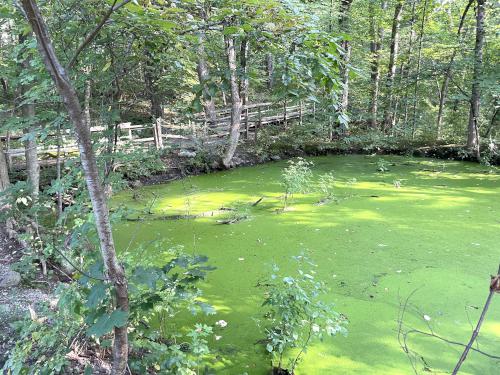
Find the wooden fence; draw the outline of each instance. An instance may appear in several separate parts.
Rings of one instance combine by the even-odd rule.
[[[231,108],[223,108],[216,111],[217,119],[216,123],[210,123],[202,112],[180,124],[178,119],[167,120],[159,119],[153,124],[134,125],[130,122],[117,124],[117,134],[115,143],[117,147],[129,148],[144,147],[153,147],[157,149],[162,149],[166,147],[177,148],[193,148],[196,143],[201,141],[205,144],[222,143],[228,137],[231,121]],[[269,103],[257,103],[244,106],[242,110],[240,131],[245,139],[253,139],[257,141],[259,128],[269,125],[283,124],[286,128],[289,121],[302,121],[305,116],[315,115],[316,111],[315,104],[299,102],[298,104],[288,105]],[[49,163],[58,154],[63,158],[78,154],[78,148],[69,130],[65,130],[57,143],[57,135],[51,133],[48,137],[54,145],[39,147],[38,152],[40,158],[44,161]],[[14,158],[23,158],[25,153],[24,148],[10,148],[10,142],[21,139],[21,135],[0,136],[0,138],[8,144],[4,151],[11,166]],[[110,139],[103,133],[109,129],[103,126],[95,126],[90,129],[91,133],[103,135],[101,137],[97,136],[97,142],[107,143]]]

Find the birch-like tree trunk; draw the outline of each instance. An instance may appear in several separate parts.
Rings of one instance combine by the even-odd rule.
[[[229,74],[231,97],[231,120],[229,140],[222,161],[225,168],[231,168],[231,162],[237,147],[240,135],[241,114],[242,108],[242,104],[239,91],[239,86],[237,72],[237,61],[235,47],[234,37],[230,35],[225,37],[226,51],[226,56]]]
[[[477,159],[480,160],[480,143],[479,131],[480,101],[481,97],[480,86],[480,81],[482,73],[484,37],[485,32],[484,28],[485,14],[485,6],[486,0],[477,0],[476,19],[476,35],[474,53],[474,60],[473,81],[471,93],[469,117],[468,130],[467,148],[474,153]]]
[[[40,12],[35,0],[22,0],[22,6],[29,22],[36,36],[39,52],[43,59],[46,68],[50,74],[62,98],[75,131],[80,153],[80,157],[91,201],[107,278],[113,285],[115,293],[115,308],[129,312],[127,282],[124,271],[117,258],[110,224],[108,207],[105,198],[102,184],[99,178],[98,168],[94,152],[92,148],[90,130],[84,115],[76,92],[64,69],[60,63],[51,42],[47,27]],[[124,374],[127,368],[128,354],[128,347],[127,324],[123,326],[114,328],[113,360],[112,373],[118,375]]]
[[[388,130],[393,127],[395,118],[394,113],[394,95],[393,86],[396,73],[396,66],[399,50],[399,35],[403,4],[403,1],[398,1],[395,6],[395,7],[392,25],[391,36],[390,55],[386,82],[387,102],[385,107],[384,116],[384,130]]]

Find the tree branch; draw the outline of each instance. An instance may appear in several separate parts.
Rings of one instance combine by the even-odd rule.
[[[131,1],[132,0],[123,0],[121,3],[117,4],[117,0],[114,0],[113,4],[106,13],[101,20],[92,31],[88,34],[84,40],[77,49],[67,66],[67,70],[73,67],[76,62],[79,55],[92,41],[95,38],[106,22],[110,17],[112,13],[119,9]]]

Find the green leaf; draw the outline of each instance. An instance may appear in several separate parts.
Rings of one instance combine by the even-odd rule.
[[[99,304],[106,296],[106,292],[107,286],[103,283],[101,282],[96,284],[92,287],[87,300],[86,306],[90,308],[96,308]]]
[[[110,314],[104,314],[98,317],[97,321],[88,329],[87,334],[90,336],[100,337],[112,331],[114,327],[120,327],[124,326],[127,322],[128,317],[128,313],[122,310],[116,309]]]

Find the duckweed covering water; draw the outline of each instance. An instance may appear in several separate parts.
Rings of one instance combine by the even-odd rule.
[[[296,194],[287,212],[275,213],[282,206],[280,174],[286,163],[280,162],[189,178],[166,185],[145,187],[134,193],[125,192],[116,197],[114,203],[141,210],[150,205],[154,195],[158,197],[147,220],[122,223],[114,228],[118,248],[135,252],[137,262],[162,265],[162,253],[150,246],[139,251],[137,244],[163,238],[170,246],[183,245],[186,252],[207,255],[217,270],[212,272],[203,288],[206,300],[217,308],[215,316],[185,316],[176,318],[168,328],[187,326],[199,321],[213,324],[221,319],[229,323],[226,328],[215,328],[220,339],[211,341],[217,374],[268,374],[271,366],[262,344],[255,343],[264,337],[253,320],[261,315],[262,289],[255,286],[269,274],[272,264],[277,263],[285,269],[293,266],[290,257],[305,251],[318,264],[317,275],[331,286],[329,300],[350,320],[348,337],[340,336],[314,344],[299,367],[298,374],[414,374],[409,358],[401,348],[398,338],[398,320],[403,302],[410,296],[402,331],[412,328],[429,331],[453,341],[467,342],[488,292],[489,275],[496,271],[500,257],[500,175],[476,164],[398,157],[384,157],[389,171],[377,172],[379,157],[356,156],[312,157],[316,181],[320,174],[332,172],[336,178],[335,193],[339,203],[315,204],[322,198],[320,193]],[[413,364],[418,371],[450,372],[463,348],[416,333],[407,336],[408,347],[419,354]],[[194,215],[233,205],[237,202],[254,202],[262,197],[262,202],[249,210],[250,219],[231,225],[216,225],[217,217],[174,220],[158,220],[161,215]],[[495,297],[479,339],[480,350],[500,356],[500,298]],[[500,362],[472,351],[463,368],[463,374],[500,374]]]

